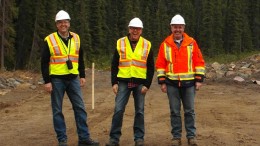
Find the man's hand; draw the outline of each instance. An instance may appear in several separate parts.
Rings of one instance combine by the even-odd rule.
[[[83,87],[84,87],[86,81],[85,78],[80,78],[80,86]]]
[[[145,86],[143,86],[141,92],[143,94],[145,94],[148,90],[149,89]]]
[[[118,90],[118,84],[114,84],[112,88],[114,93],[117,94]]]
[[[44,85],[45,90],[49,93],[53,92],[52,91],[52,84],[50,83],[48,83]]]
[[[200,82],[196,82],[195,85],[195,89],[198,90],[199,90],[199,89],[203,84]]]
[[[164,83],[162,84],[161,85],[161,91],[165,93],[167,92],[167,87],[165,83]]]

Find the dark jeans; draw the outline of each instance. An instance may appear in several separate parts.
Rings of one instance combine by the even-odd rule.
[[[84,101],[83,103],[82,95],[78,78],[67,80],[56,78],[52,78],[52,84],[53,90],[51,94],[51,100],[53,116],[53,120],[55,132],[56,132],[58,141],[66,140],[67,139],[66,130],[66,125],[64,120],[64,116],[62,112],[63,99],[64,97],[65,92],[66,92],[72,105],[74,112],[75,119],[77,128],[78,138],[79,136],[79,141],[87,140],[89,137],[89,133],[88,126],[86,122],[87,118],[87,114],[85,110]]]
[[[136,87],[132,88],[128,88],[128,83],[126,82],[119,82],[118,87],[118,92],[115,99],[115,106],[111,129],[110,132],[110,140],[115,142],[119,142],[120,136],[123,134],[121,133],[123,118],[124,114],[126,105],[127,105],[131,92],[133,92],[135,111],[134,124],[133,128],[134,132],[134,140],[143,139],[144,137],[145,130],[144,125],[144,110],[145,94],[141,94],[141,90],[143,86],[144,85],[139,85]]]
[[[172,130],[171,132],[174,138],[181,138],[182,134],[182,129],[181,112],[181,103],[182,101],[184,112],[184,120],[186,132],[186,136],[187,138],[191,138],[195,137],[196,133],[195,120],[194,101],[195,95],[195,86],[189,87],[175,87],[167,84],[167,93],[169,101],[171,116],[171,122]]]

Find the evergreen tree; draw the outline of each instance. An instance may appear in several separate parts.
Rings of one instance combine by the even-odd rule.
[[[223,27],[224,22],[222,13],[223,9],[222,4],[222,0],[214,0],[212,1],[214,6],[213,15],[213,23],[212,27],[213,31],[213,37],[214,41],[212,46],[214,47],[213,50],[212,56],[222,54],[224,53],[223,42],[222,38],[223,32],[222,34],[223,30],[224,26]]]
[[[214,45],[213,47],[214,42],[213,27],[214,24],[213,19],[213,14],[214,8],[213,1],[215,0],[212,0],[208,1],[203,1],[202,4],[202,13],[200,27],[199,29],[201,30],[199,33],[198,40],[199,38],[199,42],[203,42],[200,46],[201,50],[205,53],[204,54],[210,57],[212,57],[214,52],[213,51]]]
[[[44,10],[45,6],[45,5],[43,4],[47,2],[44,0],[37,0],[35,4],[35,10],[36,16],[34,20],[34,22],[32,44],[30,51],[29,59],[27,65],[27,69],[34,70],[39,70],[40,68],[40,64],[41,50],[39,49],[43,48],[43,42],[42,38],[46,37],[45,36],[45,32],[46,28],[45,21],[46,15]]]
[[[227,7],[228,11],[226,12],[225,33],[223,37],[223,39],[225,39],[224,45],[225,47],[226,53],[236,54],[240,54],[241,50],[241,35],[242,29],[241,20],[242,22],[241,13],[241,5],[240,0],[235,1],[229,0],[227,2]]]
[[[170,23],[171,19],[174,15],[170,16],[168,15],[167,10],[168,9],[164,9],[167,7],[167,3],[163,0],[159,0],[158,3],[158,8],[156,16],[158,20],[158,24],[157,33],[158,37],[161,39],[161,43],[165,37],[171,33],[170,27]]]
[[[106,31],[105,35],[106,43],[107,44],[105,50],[105,54],[109,54],[109,56],[112,56],[113,53],[116,48],[116,42],[118,38],[123,36],[119,36],[119,31],[120,31],[118,27],[119,14],[118,7],[116,4],[118,3],[118,0],[114,0],[114,1],[106,3],[105,12],[106,12],[105,23]]]
[[[89,24],[91,40],[91,44],[92,44],[91,48],[89,48],[89,52],[91,56],[89,56],[90,58],[90,60],[94,60],[96,58],[93,56],[97,55],[98,56],[102,54],[101,47],[101,38],[103,33],[102,32],[102,25],[101,27],[102,16],[100,14],[100,10],[101,0],[90,0],[89,11],[89,13],[92,15],[89,15]]]
[[[14,47],[16,34],[14,23],[13,23],[15,19],[16,21],[18,11],[14,0],[2,0],[0,4],[0,11],[2,12],[0,16],[0,26],[1,34],[0,32],[1,44],[1,57],[0,55],[1,63],[0,61],[1,66],[1,70],[7,69],[11,69],[14,67],[15,63],[15,45]]]
[[[185,32],[187,32],[190,36],[194,37],[195,32],[195,28],[194,30],[196,23],[195,24],[197,15],[193,15],[195,14],[195,9],[192,3],[192,1],[188,0],[182,0],[181,3],[181,9],[180,14],[184,17],[186,25],[185,28]]]
[[[88,21],[90,13],[89,14],[89,10],[88,3],[85,1],[76,1],[73,6],[74,6],[71,11],[72,11],[73,17],[71,21],[73,28],[71,31],[73,31],[79,35],[80,37],[80,49],[83,49],[84,51],[85,65],[89,66],[91,58],[89,51],[89,48],[91,48],[91,41],[89,25],[89,21]]]
[[[17,26],[16,31],[17,29],[16,46],[17,51],[16,54],[16,62],[15,69],[24,69],[27,64],[29,56],[31,50],[33,34],[33,30],[35,23],[35,10],[33,9],[35,4],[34,1],[28,0],[24,0],[19,3],[18,2],[19,12],[18,19],[16,25]]]
[[[79,34],[81,39],[81,49],[84,49],[87,66],[94,61],[102,66],[108,65],[116,46],[116,40],[128,34],[128,25],[130,20],[135,17],[139,17],[143,21],[144,27],[142,36],[143,36],[152,42],[152,46],[156,55],[160,44],[166,36],[170,34],[170,22],[172,17],[178,13],[184,17],[186,24],[185,32],[196,39],[204,54],[209,57],[213,57],[222,53],[239,54],[243,52],[254,50],[259,50],[260,42],[259,34],[260,24],[260,1],[256,0],[238,0],[234,1],[230,0],[198,0],[194,1],[186,0],[181,1],[163,0],[154,1],[150,0],[143,1],[139,0],[107,0],[84,0],[80,1],[76,0],[71,0],[67,1],[61,0],[52,0],[51,2],[40,0],[36,1],[26,0],[2,0],[1,5],[3,1],[8,4],[5,10],[5,15],[0,16],[2,32],[0,36],[4,36],[4,44],[4,48],[5,58],[4,60],[7,68],[22,69],[38,69],[40,51],[43,46],[43,39],[49,34],[57,30],[54,19],[56,14],[59,10],[65,10],[71,15],[71,30]],[[3,20],[5,20],[5,25],[3,30]],[[16,3],[19,11],[16,10]],[[18,19],[15,18],[17,13]],[[4,7],[0,7],[2,11]]]
[[[260,49],[260,1],[258,0],[250,0],[248,1],[244,0],[245,3],[248,3],[248,7],[246,13],[248,17],[249,27],[251,31],[251,39],[252,37],[253,45],[254,49],[259,51]]]
[[[249,7],[248,4],[249,3],[244,2],[246,3],[241,3],[242,7],[241,11],[242,11],[240,15],[241,15],[241,20],[242,18],[241,25],[242,29],[241,36],[241,52],[247,52],[253,50],[253,47],[252,36],[249,24],[249,17],[247,16],[246,15],[247,8]],[[241,0],[244,1],[246,0]]]

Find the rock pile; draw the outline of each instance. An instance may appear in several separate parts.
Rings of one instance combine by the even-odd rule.
[[[240,82],[244,82],[249,81],[252,83],[254,83],[260,85],[260,54],[256,54],[245,59],[237,62],[233,62],[229,64],[220,64],[217,62],[215,62],[211,64],[207,64],[206,67],[206,79],[211,80],[220,80],[224,78],[227,79],[231,79]]]
[[[42,78],[38,77],[38,74],[37,76],[33,75],[30,73],[18,71],[18,73],[12,72],[1,72],[0,81],[0,95],[4,95],[9,92],[13,89],[18,87],[29,88],[33,90],[35,90],[37,87],[37,85],[43,84]]]

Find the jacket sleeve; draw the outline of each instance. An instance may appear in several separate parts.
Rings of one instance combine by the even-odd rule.
[[[84,54],[83,49],[79,49],[79,60],[78,65],[79,77],[81,78],[85,78],[85,69],[84,58]]]
[[[117,73],[118,75],[119,68],[118,70],[119,62],[119,57],[120,57],[118,53],[117,49],[115,49],[111,64],[111,81],[112,87],[114,84],[118,84]]]
[[[152,82],[154,74],[154,67],[155,69],[154,64],[154,58],[152,49],[150,49],[150,51],[148,55],[147,62],[147,71],[146,75],[147,79],[146,77],[146,83],[145,81],[144,86],[147,86],[145,87],[150,88],[150,86]]]
[[[50,82],[51,81],[49,73],[49,67],[50,57],[50,53],[47,41],[45,41],[44,44],[44,46],[41,51],[41,71],[43,79],[45,83],[46,84]]]
[[[164,48],[164,44],[163,42],[160,46],[159,51],[156,62],[156,66],[155,64],[157,72],[158,83],[160,84],[165,83],[166,75],[166,70],[167,62],[165,56]]]
[[[199,48],[197,42],[196,44],[196,40],[193,44],[194,45],[193,58],[192,57],[195,69],[195,81],[198,82],[203,82],[205,77],[205,62],[203,58],[203,56],[200,49]]]

